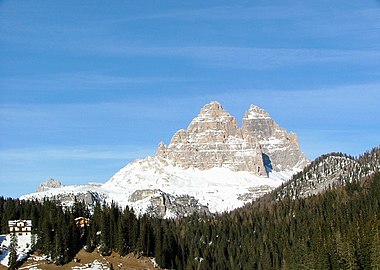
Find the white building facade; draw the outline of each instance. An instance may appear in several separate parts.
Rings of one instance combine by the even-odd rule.
[[[11,234],[19,236],[26,235],[31,235],[32,233],[32,221],[30,220],[10,220],[11,221],[8,221],[10,235]]]

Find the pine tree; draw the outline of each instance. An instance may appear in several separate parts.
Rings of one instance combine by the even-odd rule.
[[[36,247],[36,235],[33,233],[31,236],[31,250],[34,251]]]
[[[378,228],[373,227],[372,229],[372,233],[371,252],[371,269],[378,270],[380,270],[380,229]]]
[[[104,256],[108,256],[112,253],[111,240],[110,242],[111,237],[110,232],[110,218],[109,209],[107,206],[103,206],[103,214],[101,227],[101,231],[100,250],[102,255]]]
[[[65,251],[65,247],[63,239],[62,230],[61,228],[57,228],[56,227],[54,241],[55,239],[54,252],[52,258],[57,265],[63,265],[65,262],[64,257],[66,252]]]
[[[17,244],[18,246],[17,240],[17,236],[12,234],[11,237],[9,249],[9,254],[8,269],[13,270],[15,270],[17,265]]]

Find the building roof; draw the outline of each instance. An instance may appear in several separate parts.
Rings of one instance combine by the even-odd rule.
[[[8,223],[9,227],[16,227],[18,223],[23,223],[25,227],[26,226],[30,226],[31,228],[32,224],[32,221],[30,220],[23,220],[19,219],[21,220],[9,220]]]

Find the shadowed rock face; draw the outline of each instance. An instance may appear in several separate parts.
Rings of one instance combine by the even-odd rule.
[[[216,167],[225,167],[235,171],[248,171],[261,176],[266,175],[270,170],[280,171],[297,167],[301,168],[309,162],[304,154],[300,152],[297,137],[295,134],[287,132],[271,119],[268,113],[262,109],[253,105],[245,115],[242,128],[239,128],[236,119],[223,109],[220,103],[214,101],[204,106],[197,117],[193,119],[186,130],[180,130],[176,132],[168,146],[160,143],[158,148],[157,157],[170,160],[175,164],[184,168],[197,168],[201,170],[205,170]]]
[[[297,135],[293,133],[289,133],[275,122],[266,111],[252,104],[251,106],[244,116],[242,123],[242,131],[255,137],[258,141],[262,149],[264,156],[271,165],[272,169],[275,171],[279,171],[296,168],[302,168],[308,164],[309,162],[307,158],[300,150]]]

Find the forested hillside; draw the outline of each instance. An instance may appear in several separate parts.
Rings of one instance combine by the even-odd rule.
[[[313,161],[300,172],[292,177],[292,179],[283,185],[277,188],[272,194],[274,199],[289,197],[293,199],[298,198],[302,198],[317,194],[325,190],[344,185],[349,182],[358,181],[380,170],[380,147],[376,147],[360,156],[357,158],[341,153],[332,153],[320,156]]]
[[[55,203],[46,201],[42,203],[0,198],[0,229],[3,234],[7,232],[7,219],[31,218],[37,236],[35,249],[41,253],[49,255],[56,264],[64,264],[71,260],[79,249],[84,247],[89,251],[98,248],[101,253],[106,256],[113,250],[123,255],[134,252],[154,257],[159,265],[166,268],[183,269],[380,269],[380,173],[372,174],[310,197],[293,199],[289,195],[272,200],[273,196],[268,196],[254,203],[231,212],[213,216],[194,215],[183,219],[165,220],[143,216],[138,218],[131,209],[120,209],[116,204],[108,205],[97,204],[93,212],[88,211],[83,203],[78,202],[70,209],[64,209]],[[82,228],[75,226],[74,219],[79,216],[89,217],[91,221],[90,226]],[[378,163],[367,160],[369,170]],[[374,157],[376,151],[370,153]],[[360,157],[359,162],[366,159]]]

